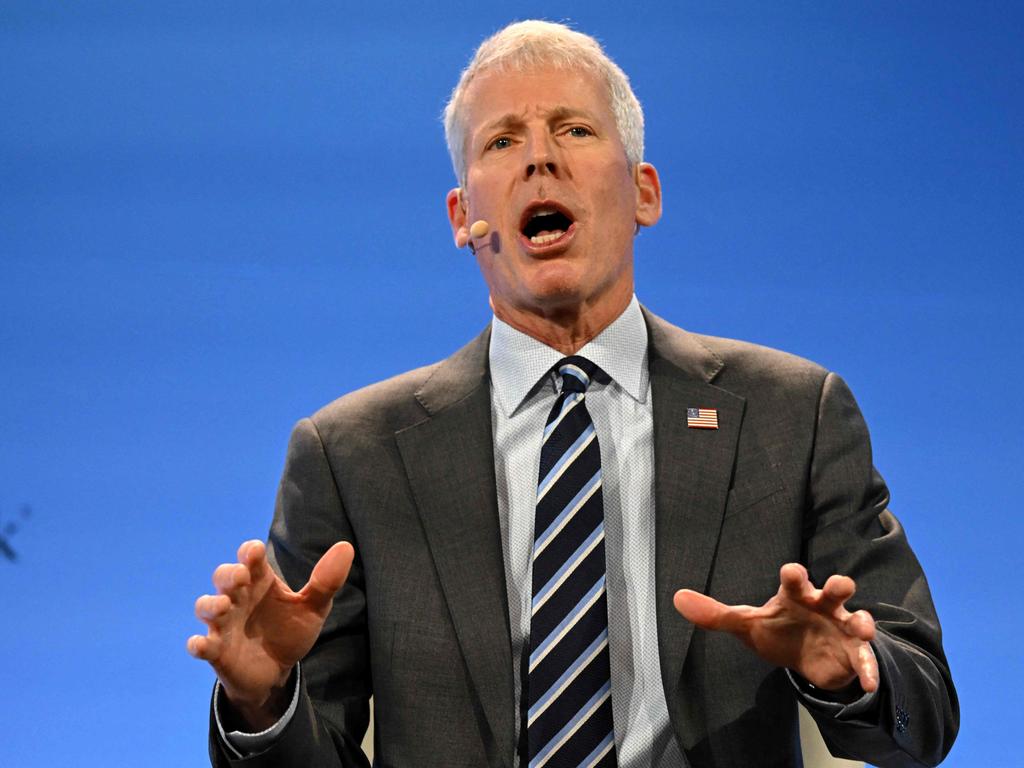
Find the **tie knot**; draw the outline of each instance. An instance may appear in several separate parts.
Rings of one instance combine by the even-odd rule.
[[[562,380],[561,392],[585,392],[589,385],[597,367],[594,363],[581,356],[569,356],[559,362],[557,368]]]

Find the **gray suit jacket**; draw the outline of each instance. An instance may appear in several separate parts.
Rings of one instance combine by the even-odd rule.
[[[691,768],[800,765],[795,692],[784,671],[765,663],[731,637],[696,629],[673,610],[672,595],[685,586],[730,603],[760,604],[776,592],[781,564],[802,561],[817,584],[835,572],[857,579],[855,606],[871,609],[880,632],[874,645],[884,684],[878,707],[864,719],[835,719],[837,707],[812,710],[832,751],[885,766],[934,765],[948,752],[958,726],[958,707],[925,577],[895,517],[887,509],[888,491],[872,464],[868,434],[853,397],[840,378],[803,359],[741,342],[689,334],[644,311],[650,334],[650,367],[655,417],[656,573],[660,662],[672,727]],[[342,538],[354,542],[357,561],[314,650],[307,656],[298,712],[273,748],[243,761],[231,760],[211,727],[210,755],[214,765],[309,766],[366,765],[358,744],[366,728],[370,693],[375,701],[375,763],[385,766],[513,766],[515,720],[510,631],[496,500],[488,370],[488,330],[449,359],[347,395],[295,426],[270,534],[271,560],[294,589],[304,584],[313,565],[330,544]],[[687,429],[686,407],[717,408],[719,430]]]

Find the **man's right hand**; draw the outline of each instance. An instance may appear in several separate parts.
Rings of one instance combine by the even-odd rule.
[[[189,653],[210,663],[219,678],[225,694],[250,729],[256,731],[268,728],[282,716],[289,703],[285,686],[293,668],[312,648],[328,615],[335,593],[345,584],[354,556],[353,546],[347,542],[338,542],[327,551],[313,569],[308,582],[299,592],[293,592],[268,564],[263,543],[253,539],[242,544],[238,551],[238,563],[221,564],[213,573],[213,582],[218,594],[198,597],[194,612],[208,627],[207,635],[192,635],[186,643]]]

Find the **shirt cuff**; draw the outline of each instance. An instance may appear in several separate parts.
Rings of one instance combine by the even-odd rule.
[[[297,663],[295,677],[294,690],[289,707],[279,720],[267,729],[257,733],[247,733],[240,731],[225,732],[219,712],[219,702],[221,691],[220,680],[216,682],[213,700],[214,716],[219,733],[223,742],[234,754],[236,758],[241,759],[269,749],[276,741],[296,712],[299,696],[301,677],[301,666]]]
[[[797,691],[801,702],[818,711],[830,714],[834,719],[846,721],[860,720],[866,722],[874,722],[877,718],[878,704],[880,697],[881,685],[873,692],[864,692],[859,696],[843,696],[818,688],[791,670],[785,669],[791,683]]]

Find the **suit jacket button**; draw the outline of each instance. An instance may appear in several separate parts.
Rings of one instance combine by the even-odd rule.
[[[901,734],[906,732],[908,728],[910,716],[902,707],[898,706],[896,708],[896,731]]]

